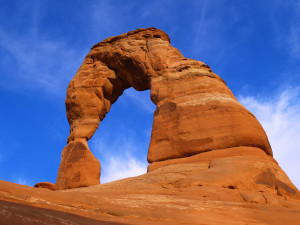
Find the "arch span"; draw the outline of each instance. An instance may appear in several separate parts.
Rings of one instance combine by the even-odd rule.
[[[90,151],[86,142],[91,138],[113,103],[118,99],[125,89],[132,87],[139,91],[151,89],[151,100],[157,107],[155,111],[151,137],[148,153],[149,171],[173,163],[187,162],[211,156],[213,150],[222,150],[220,156],[226,154],[245,154],[237,147],[246,146],[251,147],[249,152],[259,149],[272,156],[272,151],[264,130],[255,117],[239,103],[223,80],[211,70],[209,66],[202,62],[186,58],[175,48],[170,45],[170,40],[167,34],[155,28],[147,29],[139,29],[117,36],[109,38],[93,46],[68,87],[66,99],[66,107],[68,120],[70,124],[70,133],[67,146],[64,148],[56,184],[57,189],[65,189],[99,184],[100,172],[100,164]]]

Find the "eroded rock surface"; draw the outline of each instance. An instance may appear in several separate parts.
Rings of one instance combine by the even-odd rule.
[[[222,150],[223,157],[233,155],[227,149],[238,147],[254,147],[272,157],[272,151],[265,132],[255,117],[244,107],[237,100],[221,78],[212,71],[209,66],[202,62],[186,58],[175,48],[170,45],[170,40],[167,34],[160,30],[153,28],[135,30],[118,36],[109,38],[93,46],[83,63],[70,83],[67,92],[66,103],[67,115],[70,126],[70,134],[68,138],[68,144],[64,150],[56,184],[58,189],[64,189],[99,184],[100,169],[98,172],[92,171],[100,168],[85,142],[91,138],[113,103],[118,99],[125,89],[132,87],[139,91],[151,89],[151,100],[157,107],[155,111],[152,131],[148,154],[149,171],[162,166],[170,165],[179,161],[188,162],[190,157],[216,150]],[[85,151],[69,151],[70,148],[81,148],[76,145],[85,146]]]
[[[86,58],[68,87],[66,102],[67,116],[71,127],[67,145],[63,151],[56,184],[45,182],[36,184],[36,188],[0,181],[0,224],[146,224],[269,224],[298,224],[300,219],[299,192],[272,156],[272,151],[265,132],[255,117],[237,101],[223,80],[204,63],[183,57],[177,49],[171,46],[168,34],[154,28],[136,30],[125,34],[107,39],[94,46]],[[100,164],[90,151],[87,142],[91,138],[113,103],[130,86],[140,91],[151,88],[151,99],[156,106],[148,156],[149,165],[147,174],[99,185],[100,171]]]
[[[0,180],[0,222],[5,221],[9,224],[56,224],[98,224],[111,224],[115,223],[128,224],[158,225],[175,224],[208,224],[212,225],[237,224],[270,224],[274,225],[291,224],[298,224],[300,219],[300,201],[294,198],[297,190],[270,155],[260,155],[261,150],[257,150],[258,155],[244,155],[218,158],[200,162],[176,164],[161,167],[140,176],[88,187],[54,191],[30,187],[11,183]],[[11,206],[6,202],[18,203]]]
[[[86,140],[77,139],[71,142],[63,149],[61,162],[58,173],[58,178],[55,186],[59,189],[63,189],[83,187],[92,185],[99,184],[100,176],[100,164],[98,160],[94,156],[90,150],[87,144]]]

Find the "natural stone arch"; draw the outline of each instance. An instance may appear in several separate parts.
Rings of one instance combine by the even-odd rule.
[[[118,36],[109,38],[93,46],[83,63],[68,86],[66,101],[67,118],[70,124],[70,134],[68,138],[68,145],[64,148],[56,184],[57,189],[64,189],[99,184],[100,172],[100,164],[90,151],[86,142],[91,138],[113,103],[118,99],[125,89],[132,87],[139,91],[151,89],[151,99],[157,107],[155,111],[151,137],[148,153],[149,171],[165,165],[205,160],[210,157],[221,157],[225,155],[254,154],[263,151],[272,157],[272,151],[265,132],[255,117],[239,103],[223,80],[202,62],[186,58],[175,48],[170,45],[170,40],[167,34],[160,30],[153,28],[135,30]]]

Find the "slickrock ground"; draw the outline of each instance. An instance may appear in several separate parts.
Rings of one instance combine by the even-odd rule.
[[[281,186],[280,181],[274,189],[271,184],[258,184],[253,188],[253,179],[261,183],[267,182],[274,175],[258,176],[269,162],[260,156],[233,156],[204,162],[173,165],[162,167],[146,174],[133,178],[129,178],[109,183],[87,187],[55,191],[40,188],[36,188],[0,181],[0,224],[98,224],[111,224],[102,221],[115,223],[134,224],[247,224],[299,224],[300,218],[300,202],[285,193],[298,191],[290,182],[291,187]],[[276,176],[284,175],[280,170],[276,172]],[[276,162],[271,161],[277,169]],[[8,203],[10,202],[18,203],[19,205]],[[78,215],[72,217],[69,213]]]
[[[217,75],[204,63],[183,57],[177,49],[171,46],[169,37],[163,31],[153,28],[135,30],[103,41],[93,47],[68,87],[66,102],[67,116],[71,127],[67,145],[64,149],[56,183],[43,182],[36,184],[36,188],[0,181],[0,224],[113,224],[117,223],[130,224],[300,224],[300,193],[274,159],[266,133],[254,115],[240,104],[221,78]],[[100,164],[90,151],[87,142],[91,138],[113,103],[128,87],[133,87],[137,90],[151,89],[151,99],[157,106],[154,115],[154,120],[148,155],[149,168],[146,174],[105,184],[99,184],[100,172]]]

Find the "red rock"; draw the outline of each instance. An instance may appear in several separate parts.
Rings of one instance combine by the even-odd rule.
[[[104,221],[111,222],[118,222],[124,224],[165,224],[209,224],[213,225],[224,224],[272,224],[276,225],[287,224],[297,224],[300,219],[300,202],[291,191],[292,198],[287,195],[280,195],[276,190],[276,181],[274,187],[264,184],[255,183],[256,177],[273,166],[272,171],[277,180],[281,180],[282,170],[265,153],[265,157],[257,156],[232,156],[194,163],[175,164],[162,167],[140,176],[88,187],[54,191],[36,188],[0,181],[0,200],[20,204],[9,208],[1,203],[0,208],[1,215],[0,220],[8,221],[8,225],[14,219],[9,215],[21,215],[24,220],[28,221],[37,220],[41,223],[53,218],[58,220],[55,224],[77,223],[89,224],[96,220],[100,223]],[[289,180],[287,190],[296,189]],[[35,206],[35,209],[23,207],[24,206]],[[68,213],[75,214],[73,217]]]
[[[71,127],[67,145],[64,149],[57,179],[55,192],[43,189],[33,189],[0,181],[0,200],[71,213],[91,219],[129,224],[296,224],[300,218],[300,193],[272,156],[272,151],[266,133],[255,117],[238,102],[223,80],[204,63],[183,57],[179,51],[170,45],[169,37],[163,32],[154,28],[141,29],[107,39],[94,46],[86,58],[68,87],[66,102],[67,116]],[[157,106],[155,113],[148,155],[149,166],[146,174],[136,177],[99,185],[100,165],[88,148],[87,141],[91,138],[113,103],[118,99],[125,89],[133,86],[137,90],[151,89],[151,99]],[[39,187],[54,187],[40,182]]]
[[[55,191],[56,189],[57,191],[56,187],[56,184],[55,184],[48,182],[42,182],[35,184],[34,187],[39,188],[44,188]]]
[[[223,80],[205,64],[191,59],[184,58],[178,50],[171,46],[168,35],[154,28],[140,29],[107,39],[94,46],[86,58],[68,87],[66,102],[67,116],[71,127],[67,145],[63,151],[56,184],[44,182],[34,185],[42,189],[0,181],[0,223],[19,224],[25,221],[32,224],[48,223],[63,224],[71,223],[96,224],[217,224],[298,224],[300,219],[300,193],[272,156],[272,151],[265,132],[255,117],[237,101]],[[157,106],[154,115],[154,120],[148,156],[149,166],[146,174],[105,184],[99,184],[100,164],[90,151],[86,141],[91,138],[113,103],[128,87],[133,87],[137,90],[151,89],[151,99]]]
[[[69,142],[67,146],[63,150],[61,162],[58,173],[56,184],[57,189],[62,190],[60,189],[65,189],[83,187],[88,186],[95,185],[100,183],[100,164],[98,160],[97,160],[89,149],[86,140],[75,139],[77,140]]]
[[[151,164],[162,165],[169,165],[182,159],[202,153],[222,149],[223,157],[231,155],[230,149],[243,146],[255,148],[254,156],[258,148],[272,156],[272,151],[265,132],[255,117],[238,102],[223,80],[211,70],[209,66],[202,62],[186,58],[175,48],[170,45],[170,40],[167,34],[160,30],[153,28],[135,30],[118,36],[109,38],[93,46],[83,63],[70,83],[67,92],[66,102],[67,116],[71,128],[68,140],[69,144],[78,140],[89,140],[97,129],[100,122],[109,111],[111,106],[127,88],[132,87],[139,91],[151,89],[151,99],[157,106],[154,115],[154,120],[148,154],[149,168],[158,168]],[[88,169],[84,174],[80,171],[86,166],[84,156],[75,155],[81,163],[77,166],[73,165],[71,173],[63,171],[69,166],[61,166],[58,173],[57,184],[59,189],[78,187],[97,184],[96,180],[97,174]],[[74,175],[80,173],[81,180],[75,182]],[[62,164],[66,163],[63,157]]]

